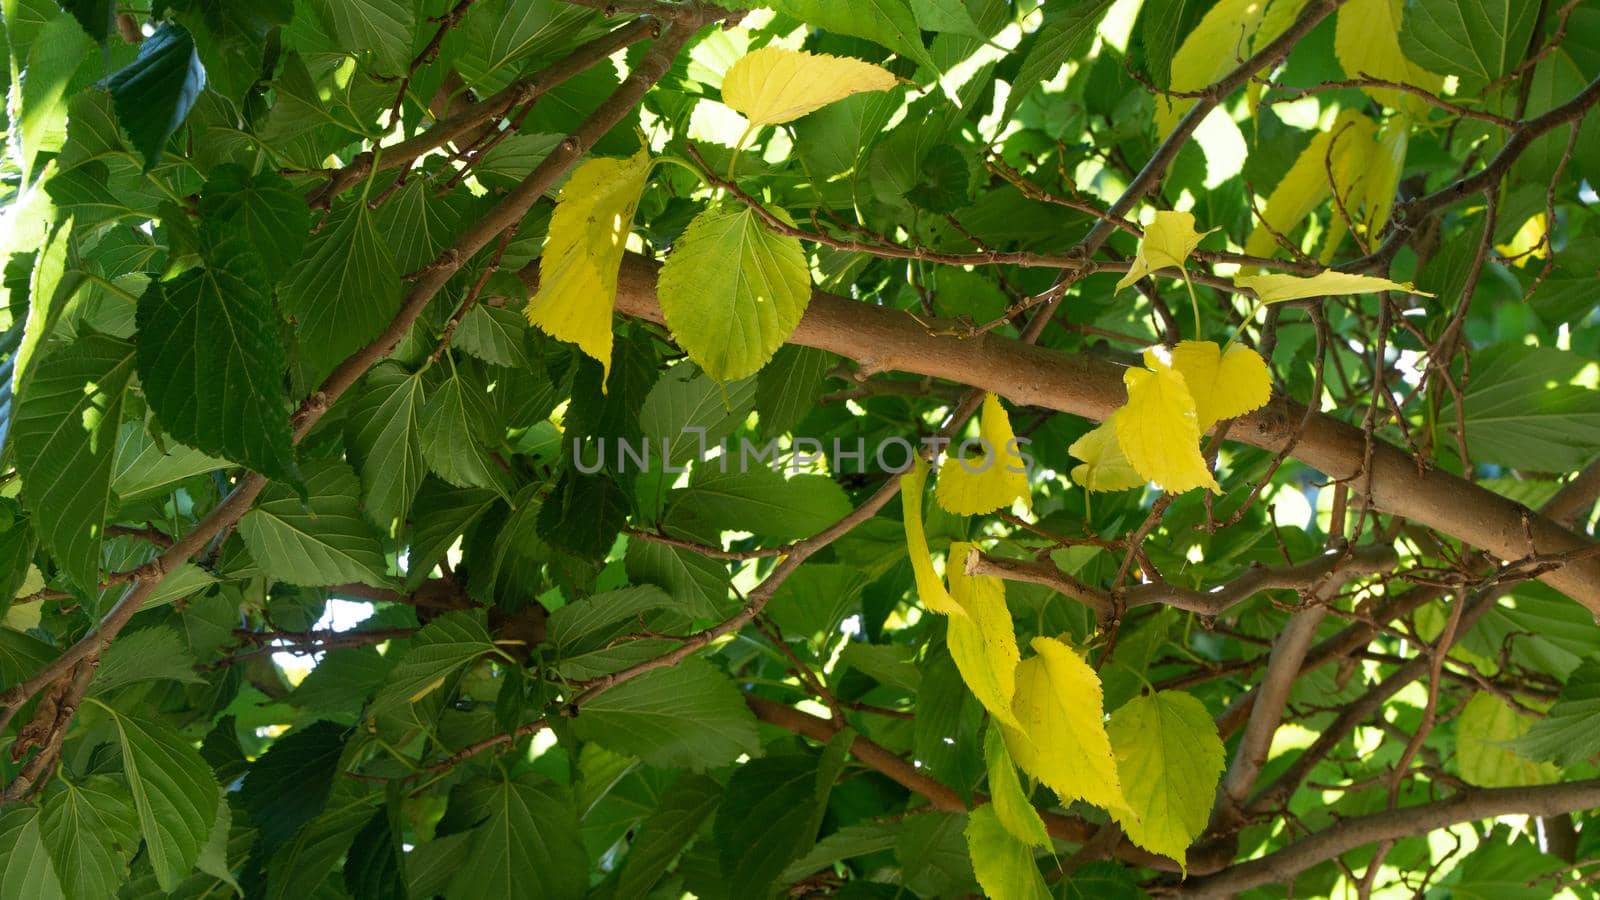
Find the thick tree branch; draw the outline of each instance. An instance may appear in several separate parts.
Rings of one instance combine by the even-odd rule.
[[[967,339],[936,333],[944,323],[923,324],[906,313],[817,292],[791,341],[849,357],[873,372],[894,370],[946,379],[1001,394],[1018,403],[1066,412],[1101,421],[1125,401],[1121,367],[1100,358],[1051,351],[990,333]],[[1372,471],[1363,477],[1375,508],[1426,525],[1507,560],[1582,550],[1591,545],[1583,538],[1516,503],[1449,473],[1420,468],[1416,459],[1388,442],[1375,441],[1371,449]],[[1279,397],[1263,409],[1234,421],[1228,437],[1274,452],[1296,439],[1293,455],[1332,478],[1347,481],[1360,476],[1369,448],[1361,429]],[[658,264],[633,254],[623,261],[616,307],[624,314],[660,323],[664,321],[654,290]],[[1540,574],[1543,581],[1600,614],[1600,558],[1578,558]]]

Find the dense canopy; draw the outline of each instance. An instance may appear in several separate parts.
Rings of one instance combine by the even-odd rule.
[[[1600,859],[1600,330],[1600,113],[1600,1],[1565,0],[758,0],[0,0],[6,58],[0,266],[0,900],[138,898],[1000,897],[1592,897]]]

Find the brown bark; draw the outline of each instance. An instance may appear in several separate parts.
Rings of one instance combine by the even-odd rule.
[[[1017,403],[1070,413],[1100,422],[1125,401],[1121,367],[1100,358],[1045,349],[989,333],[966,339],[942,333],[938,323],[925,326],[904,312],[817,292],[791,341],[856,360],[867,372],[896,371],[937,377],[989,390]],[[1292,455],[1334,479],[1351,480],[1355,488],[1371,487],[1373,507],[1429,527],[1507,560],[1583,551],[1590,543],[1546,517],[1447,472],[1419,467],[1418,460],[1381,439],[1373,446],[1371,478],[1361,473],[1367,443],[1361,430],[1322,413],[1306,417],[1304,407],[1280,397],[1264,408],[1233,422],[1228,437],[1274,452],[1287,445],[1302,421],[1307,422]],[[623,314],[659,323],[664,321],[655,292],[658,263],[631,254],[622,264],[616,307]],[[1600,558],[1586,556],[1553,566],[1539,577],[1600,616]]]

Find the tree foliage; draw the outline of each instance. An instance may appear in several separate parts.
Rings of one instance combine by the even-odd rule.
[[[727,0],[0,0],[6,54],[0,293],[0,897],[382,898],[900,896],[1591,896],[1600,800],[1600,557],[1591,536],[1600,481],[1595,193],[1600,163],[1600,3],[1503,0]]]

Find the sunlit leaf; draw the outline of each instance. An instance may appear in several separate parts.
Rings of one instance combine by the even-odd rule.
[[[1313,276],[1299,276],[1283,273],[1268,273],[1236,276],[1233,281],[1237,286],[1252,290],[1263,304],[1267,304],[1314,297],[1395,291],[1400,291],[1430,297],[1434,295],[1419,291],[1409,282],[1397,282],[1380,277],[1339,272],[1328,270]]]
[[[1196,487],[1204,487],[1221,492],[1199,448],[1200,432],[1195,402],[1181,374],[1155,356],[1154,351],[1147,351],[1145,358],[1148,368],[1130,368],[1123,374],[1129,400],[1115,417],[1116,440],[1139,475],[1171,493],[1181,493]]]
[[[1356,186],[1366,174],[1375,146],[1371,139],[1375,126],[1370,119],[1355,110],[1343,110],[1330,128],[1315,135],[1276,184],[1259,213],[1261,221],[1247,238],[1243,250],[1252,256],[1271,256],[1279,247],[1279,238],[1286,239],[1331,196],[1336,185],[1344,209],[1352,213],[1360,198]]]
[[[1070,455],[1084,462],[1071,470],[1071,479],[1091,492],[1124,490],[1142,486],[1147,483],[1130,462],[1118,442],[1116,424],[1123,411],[1117,410],[1103,423],[1073,442],[1068,449]]]
[[[795,51],[776,46],[768,46],[751,52],[734,62],[725,75],[722,87],[723,102],[746,117],[753,126],[781,124],[801,117],[815,110],[856,93],[889,90],[897,84],[896,76],[881,67],[851,58]]]
[[[1203,832],[1208,821],[1225,760],[1225,750],[1214,723],[1205,706],[1188,693],[1163,691],[1134,698],[1111,715],[1107,728],[1118,762],[1118,771],[1127,801],[1136,817],[1118,820],[1133,843],[1185,864],[1187,847]]]
[[[1261,407],[1270,399],[1271,379],[1266,363],[1256,351],[1235,343],[1224,352],[1215,342],[1181,341],[1171,352],[1171,366],[1182,375],[1195,402],[1198,427],[1203,433],[1219,420],[1234,418]]]
[[[1036,654],[1021,663],[1016,671],[1017,691],[1012,705],[1021,729],[1002,725],[1006,746],[1017,765],[1055,792],[1064,804],[1079,799],[1126,817],[1137,817],[1126,802],[1104,723],[1102,688],[1098,675],[1069,645],[1050,637],[1035,637],[1030,644]]]
[[[963,456],[961,452],[968,443],[952,444],[952,451],[940,469],[935,496],[943,509],[959,515],[978,515],[1009,507],[1018,498],[1028,505],[1030,500],[1027,477],[1027,465],[1005,409],[996,395],[987,394],[981,410],[977,454]]]
[[[1174,92],[1195,91],[1206,87],[1239,66],[1250,54],[1251,38],[1260,26],[1267,4],[1261,0],[1223,0],[1210,9],[1179,47],[1170,64],[1171,82],[1168,86]],[[1195,99],[1157,96],[1155,115],[1158,135],[1167,136],[1194,104]]]
[[[1408,84],[1436,94],[1442,90],[1444,79],[1409,60],[1402,49],[1400,38],[1403,0],[1349,0],[1337,11],[1334,43],[1335,55],[1349,78],[1369,78]],[[1385,88],[1366,88],[1366,92],[1376,101],[1418,117],[1426,116],[1430,108],[1421,99],[1397,90]]]
[[[1018,840],[1030,846],[1049,847],[1050,840],[1044,823],[1023,789],[1010,756],[1006,749],[1001,731],[997,728],[991,728],[985,733],[984,752],[991,803],[1000,824]]]
[[[969,814],[965,834],[974,873],[987,896],[996,900],[1047,900],[1052,897],[1035,862],[1033,850],[1006,829],[992,804],[978,807]]]
[[[1156,211],[1154,220],[1146,227],[1130,269],[1116,285],[1116,290],[1120,291],[1149,274],[1167,268],[1183,269],[1186,261],[1196,248],[1203,237],[1210,232],[1200,232],[1195,230],[1195,218],[1191,212]]]
[[[917,593],[924,607],[933,612],[956,617],[966,617],[966,609],[952,599],[943,580],[934,569],[924,527],[922,510],[923,494],[929,471],[928,463],[918,455],[913,457],[912,468],[901,475],[900,490],[905,535]]]
[[[966,559],[976,548],[970,543],[952,542],[947,570],[951,598],[966,614],[950,616],[947,638],[951,655],[968,687],[996,720],[1014,726],[1018,725],[1011,708],[1016,686],[1016,671],[1020,658],[1012,620],[1006,605],[1004,581],[996,577],[967,575],[964,568]]]
[[[529,322],[555,338],[577,344],[583,352],[601,363],[608,379],[612,353],[612,319],[619,270],[627,239],[650,166],[649,150],[643,149],[628,159],[592,158],[577,168],[561,190],[551,222],[540,266],[539,288],[525,309]]]

